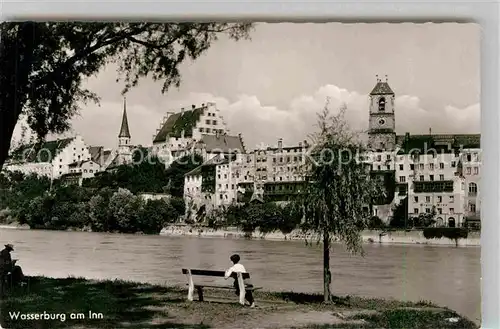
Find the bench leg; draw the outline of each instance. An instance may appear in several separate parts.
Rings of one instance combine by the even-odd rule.
[[[196,287],[198,295],[198,297],[199,301],[204,301],[203,291],[203,287]]]
[[[187,274],[188,284],[188,295],[187,297],[188,301],[193,301],[194,285],[192,276],[190,271],[189,269]]]

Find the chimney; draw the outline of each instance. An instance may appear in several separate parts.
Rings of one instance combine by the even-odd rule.
[[[432,130],[430,126],[429,129],[429,135],[432,135]]]
[[[201,107],[205,107],[205,103],[200,104],[203,106]]]
[[[192,109],[194,110],[196,107],[196,105],[192,104]]]
[[[281,150],[283,146],[283,140],[281,137],[278,141],[278,149]]]

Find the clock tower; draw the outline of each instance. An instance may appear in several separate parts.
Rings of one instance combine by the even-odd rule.
[[[383,81],[377,77],[377,83],[369,95],[369,99],[370,103],[369,108],[369,117],[368,144],[370,149],[374,151],[394,151],[396,142],[395,121],[395,95],[388,83],[387,75],[385,81]]]

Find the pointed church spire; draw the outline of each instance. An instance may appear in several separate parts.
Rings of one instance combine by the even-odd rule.
[[[128,123],[126,108],[126,97],[124,97],[124,106],[122,120],[119,136],[117,137],[122,138],[128,138],[132,137],[130,135]]]

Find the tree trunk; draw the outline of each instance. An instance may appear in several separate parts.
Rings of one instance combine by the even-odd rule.
[[[331,282],[330,261],[330,237],[329,232],[325,230],[323,233],[323,270],[324,278],[324,302],[328,304],[331,300],[331,295],[330,286]]]
[[[34,49],[36,41],[36,28],[34,22],[24,22],[18,27],[16,35],[8,32],[6,25],[1,25],[0,64],[0,170],[2,169],[8,155],[14,130],[27,98],[27,94],[29,91],[29,77],[32,69]],[[1,23],[4,24],[12,24],[10,23]]]

